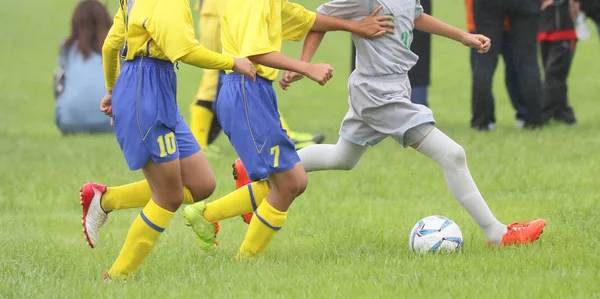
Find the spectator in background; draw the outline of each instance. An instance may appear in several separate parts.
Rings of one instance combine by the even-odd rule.
[[[510,48],[514,46],[510,39],[509,30],[510,26],[507,16],[504,22],[504,28],[502,38],[503,39],[500,53],[503,57],[505,65],[505,83],[511,103],[516,112],[516,127],[519,128],[523,127],[526,115],[526,111],[521,94],[519,86],[518,75],[515,64],[513,53]],[[476,33],[476,28],[473,16],[473,12],[472,8],[473,0],[465,0],[467,20],[467,28],[470,33]],[[494,129],[496,121],[495,114],[495,102],[492,95],[492,108],[491,121],[488,126],[488,129]],[[473,71],[477,54],[478,56],[477,50],[471,49],[470,57],[471,69]]]
[[[105,88],[101,50],[105,38],[112,24],[112,19],[103,4],[94,0],[85,0],[78,4],[72,16],[70,36],[64,42],[60,48],[60,56],[58,62],[58,67],[54,77],[54,89],[56,102],[55,113],[56,124],[63,134],[90,133],[100,133],[111,132],[110,119],[100,112],[100,101],[106,92]]]
[[[410,48],[412,52],[416,54],[419,58],[416,64],[408,73],[412,89],[411,96],[411,102],[428,106],[428,88],[430,84],[430,72],[431,50],[431,35],[427,33],[416,30],[413,33],[413,39]],[[420,1],[425,13],[431,15],[432,9],[431,0],[422,0]],[[351,63],[352,71],[355,69],[356,53],[356,49],[352,43],[352,59]]]
[[[507,34],[513,46],[509,49],[518,78],[519,89],[527,112],[523,127],[533,129],[541,127],[543,123],[541,111],[541,85],[540,72],[537,57],[537,36],[541,10],[539,0],[473,0],[473,17],[477,33],[485,35],[493,41],[490,51],[485,55],[476,55],[473,64],[472,109],[471,127],[477,130],[488,131],[493,127],[494,119],[494,109],[492,91],[493,76],[503,44],[503,33],[505,18],[509,18],[510,28]]]
[[[543,67],[545,72],[542,97],[542,102],[543,120],[547,121],[551,119],[573,126],[576,122],[575,114],[568,102],[567,89],[567,77],[569,73],[577,40],[573,18],[571,13],[569,0],[554,0],[542,13],[539,37]]]

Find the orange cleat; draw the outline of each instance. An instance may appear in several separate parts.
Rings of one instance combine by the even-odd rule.
[[[236,182],[236,189],[238,189],[250,183],[252,183],[251,182],[248,176],[241,160],[238,158],[234,163],[232,166],[233,170],[233,175],[234,179]],[[242,215],[242,217],[245,223],[249,224],[252,218],[253,214],[254,213],[247,213],[249,214]]]
[[[529,244],[534,242],[538,240],[544,229],[546,224],[546,220],[542,219],[532,221],[516,222],[511,224],[507,226],[507,232],[503,237],[501,243],[497,246],[518,246],[524,244]],[[489,245],[493,245],[489,241],[488,242]]]

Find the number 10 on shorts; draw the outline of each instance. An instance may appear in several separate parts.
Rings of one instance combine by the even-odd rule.
[[[276,168],[278,167],[279,163],[280,148],[278,144],[270,149],[270,156],[271,154],[274,158],[273,167]]]
[[[176,151],[176,144],[175,137],[173,132],[171,132],[164,135],[159,136],[157,139],[160,151],[160,156],[161,158],[175,153]]]

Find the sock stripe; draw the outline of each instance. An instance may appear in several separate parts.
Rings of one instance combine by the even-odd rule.
[[[153,223],[144,215],[143,211],[141,211],[140,214],[141,217],[144,222],[149,226],[155,230],[161,233],[164,232],[165,228],[162,228]]]
[[[249,184],[247,185],[250,196],[251,203],[253,208],[253,210],[254,212],[257,208],[256,202],[254,196],[251,184]]]
[[[278,231],[282,228],[281,227],[277,227],[273,226],[269,223],[263,218],[259,215],[257,211],[255,209],[254,215],[264,224],[268,227],[276,231]]]

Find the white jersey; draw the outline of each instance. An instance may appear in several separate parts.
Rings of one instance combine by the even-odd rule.
[[[353,20],[360,20],[366,17],[376,8],[380,5],[384,6],[378,15],[391,15],[396,26],[394,34],[387,34],[380,38],[366,39],[353,34],[352,38],[357,51],[356,62],[356,72],[366,76],[375,76],[407,73],[417,62],[418,56],[409,50],[413,37],[414,20],[424,12],[419,0],[335,0],[320,6],[317,10],[319,14]]]

